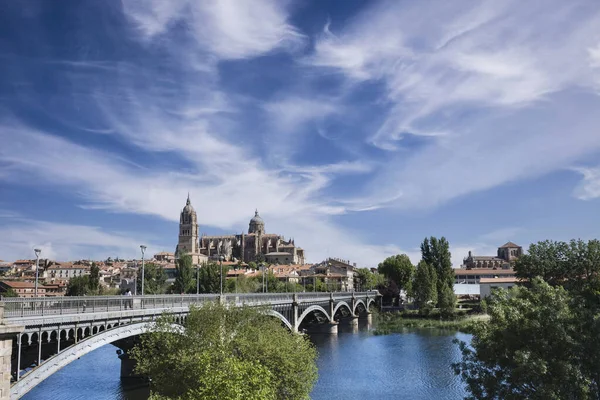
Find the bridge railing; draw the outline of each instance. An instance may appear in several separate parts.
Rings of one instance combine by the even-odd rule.
[[[28,298],[3,298],[4,305],[4,317],[13,318],[36,316],[46,316],[87,313],[149,309],[169,309],[177,307],[187,307],[192,304],[200,304],[207,301],[215,301],[219,299],[219,294],[191,294],[187,295],[156,295],[134,296],[75,296]],[[233,301],[246,304],[291,303],[296,295],[299,301],[312,301],[328,299],[332,295],[334,299],[350,297],[353,293],[343,292],[328,293],[324,291],[314,293],[250,293],[234,294],[230,293],[224,294],[224,301]],[[356,292],[355,296],[362,297],[373,292]]]

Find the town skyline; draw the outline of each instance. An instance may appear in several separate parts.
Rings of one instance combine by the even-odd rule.
[[[53,259],[137,257],[141,243],[152,253],[175,249],[179,214],[188,190],[196,205],[200,232],[216,236],[242,230],[257,207],[272,231],[291,235],[307,252],[307,263],[340,256],[371,267],[391,254],[407,253],[416,262],[423,237],[447,237],[455,267],[470,250],[475,254],[493,254],[497,246],[510,240],[524,247],[543,239],[592,238],[598,236],[600,193],[600,142],[598,133],[600,101],[600,12],[593,1],[506,2],[496,3],[465,2],[450,6],[447,2],[359,1],[253,1],[251,6],[224,1],[218,7],[184,0],[171,2],[149,1],[146,8],[129,1],[107,1],[92,5],[76,1],[9,3],[0,17],[0,55],[3,67],[0,87],[0,259],[32,258],[34,246]]]

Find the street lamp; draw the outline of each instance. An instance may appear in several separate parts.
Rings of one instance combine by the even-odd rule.
[[[198,296],[199,292],[199,264],[196,264],[196,272],[197,288],[197,293],[196,293]]]
[[[35,282],[34,297],[37,297],[38,295],[38,289],[39,269],[39,258],[41,251],[41,249],[37,249],[37,247],[34,251],[36,255],[36,269]]]
[[[142,297],[144,294],[144,277],[145,279],[144,269],[145,265],[144,264],[144,254],[147,247],[144,245],[140,245],[140,247],[142,255],[142,270],[141,289],[141,293]]]
[[[220,267],[220,293],[221,297],[223,294],[223,268],[222,264],[225,259],[226,258],[222,255],[219,255]]]

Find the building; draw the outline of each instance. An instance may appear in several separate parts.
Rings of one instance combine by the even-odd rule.
[[[35,282],[15,281],[0,281],[0,293],[2,295],[11,289],[18,295],[18,297],[30,298],[35,296]],[[37,290],[38,297],[46,297],[46,290],[45,286],[38,282],[38,292]]]
[[[68,280],[74,277],[86,275],[90,274],[90,267],[86,265],[79,264],[75,264],[68,262],[64,262],[51,265],[47,270],[47,277],[52,281],[57,280],[59,281]]]
[[[468,254],[468,257],[463,259],[463,266],[467,269],[492,268],[510,268],[514,263],[523,253],[522,247],[512,242],[508,242],[498,248],[496,256],[474,256],[470,250]]]
[[[356,264],[351,264],[350,261],[337,258],[329,258],[322,262],[311,266],[310,271],[301,271],[300,275],[303,277],[303,282],[308,283],[314,283],[317,278],[322,280],[327,285],[331,285],[332,290],[347,291],[354,291],[354,269],[356,268]]]
[[[155,254],[153,258],[157,261],[159,262],[172,263],[175,261],[175,254],[170,252],[161,252],[156,254]]]
[[[498,278],[482,278],[479,283],[480,289],[480,298],[483,299],[491,295],[492,291],[499,288],[510,289],[519,283],[519,280],[515,277],[500,277]]]
[[[281,264],[303,264],[305,257],[304,250],[296,246],[293,239],[286,240],[282,235],[266,233],[264,221],[256,211],[249,224],[248,233],[211,236],[203,235],[199,239],[197,215],[192,205],[188,194],[187,202],[180,215],[179,239],[175,255],[186,253],[191,255],[194,264],[200,264],[211,259],[216,260],[219,255],[223,255],[227,261],[240,260],[245,263],[255,261],[262,256],[265,261]]]

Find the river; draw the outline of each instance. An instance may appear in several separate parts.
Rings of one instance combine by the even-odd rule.
[[[358,332],[348,327],[340,327],[339,335],[313,335],[312,339],[319,350],[319,379],[311,395],[312,400],[355,400],[372,398],[383,399],[439,400],[463,399],[466,393],[463,385],[458,377],[454,375],[450,365],[461,357],[458,348],[452,341],[455,337],[468,342],[470,335],[432,329],[408,330],[401,334],[375,336],[362,324]],[[147,399],[147,388],[124,387],[119,379],[120,363],[116,353],[117,347],[106,345],[72,363],[50,377],[24,396],[23,400],[140,400]]]

